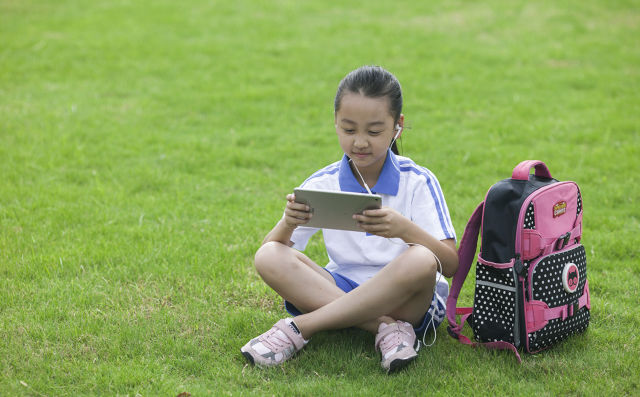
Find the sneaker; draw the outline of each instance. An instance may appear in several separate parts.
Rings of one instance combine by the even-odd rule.
[[[268,331],[257,337],[251,340],[241,348],[241,352],[250,363],[260,366],[273,366],[278,365],[290,358],[298,351],[302,349],[308,341],[305,341],[297,328],[290,318],[280,320]]]
[[[411,324],[401,321],[390,324],[382,323],[379,325],[378,332],[375,339],[375,348],[381,352],[382,359],[381,364],[382,368],[388,373],[393,372],[405,366],[417,357],[417,350],[419,350],[419,342],[416,337],[415,333]]]

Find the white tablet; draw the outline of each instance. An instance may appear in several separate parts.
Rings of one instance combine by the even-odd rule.
[[[367,209],[376,209],[381,208],[382,199],[380,195],[335,191],[331,191],[295,188],[294,191],[296,202],[307,204],[311,208],[312,217],[309,222],[302,226],[320,228],[335,229],[357,231],[363,231],[352,217],[355,214],[361,213]]]

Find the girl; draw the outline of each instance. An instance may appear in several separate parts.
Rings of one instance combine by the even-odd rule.
[[[416,335],[424,334],[430,324],[435,329],[443,319],[449,284],[441,276],[453,277],[458,265],[454,231],[442,192],[435,176],[409,159],[398,155],[395,141],[402,133],[404,119],[400,84],[391,73],[378,66],[364,66],[349,73],[339,84],[335,99],[335,126],[339,143],[344,153],[343,159],[312,174],[300,187],[366,193],[369,189],[382,196],[382,208],[353,215],[363,232],[322,229],[324,240],[330,262],[324,269],[301,252],[317,229],[303,226],[312,216],[308,206],[296,202],[293,194],[288,195],[284,216],[266,236],[255,257],[256,269],[265,282],[284,298],[287,311],[296,318],[281,319],[270,330],[248,342],[240,350],[250,363],[265,366],[279,365],[303,348],[316,332],[356,326],[376,334],[375,346],[382,354],[381,366],[388,373],[403,367],[417,356],[420,343]]]

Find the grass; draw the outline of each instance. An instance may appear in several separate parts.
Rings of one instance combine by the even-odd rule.
[[[4,395],[173,395],[292,394],[296,395],[359,394],[637,395],[640,391],[638,288],[640,275],[638,198],[640,194],[639,159],[640,7],[636,1],[446,2],[385,2],[207,1],[175,2],[0,0],[0,393]],[[393,71],[404,85],[406,125],[402,152],[439,175],[459,238],[473,209],[493,182],[508,177],[514,165],[526,158],[544,159],[557,179],[578,181],[583,193],[593,319],[587,332],[545,353],[525,357],[521,366],[508,353],[469,349],[448,337],[441,327],[436,344],[405,371],[392,377],[383,376],[370,336],[354,329],[318,335],[298,358],[275,370],[262,371],[246,366],[238,348],[283,316],[281,300],[261,282],[252,267],[253,252],[281,214],[284,196],[312,172],[341,156],[332,128],[332,101],[339,78],[357,66],[378,63]],[[326,260],[322,240],[314,237],[307,254],[321,263]],[[461,301],[471,304],[472,285],[465,286]]]

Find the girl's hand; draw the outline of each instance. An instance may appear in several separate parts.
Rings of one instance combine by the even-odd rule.
[[[406,229],[406,223],[411,221],[405,217],[394,209],[388,207],[384,207],[380,209],[368,210],[363,211],[363,214],[357,214],[353,215],[353,218],[358,221],[359,225],[365,232],[387,238],[392,238],[401,237],[402,232]]]
[[[309,206],[305,204],[295,202],[295,194],[289,194],[285,197],[287,198],[287,202],[285,210],[285,215],[284,219],[286,224],[291,228],[294,229],[299,226],[308,223],[312,216]]]

